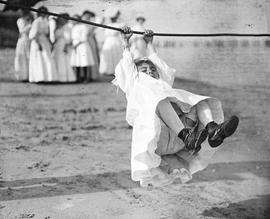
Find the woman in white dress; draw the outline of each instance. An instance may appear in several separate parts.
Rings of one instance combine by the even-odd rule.
[[[145,57],[147,56],[147,47],[145,42],[143,38],[143,35],[141,35],[135,34],[137,35],[133,35],[130,40],[131,46],[131,52],[133,55],[134,59]],[[133,27],[132,26],[132,30],[137,31],[145,32],[145,29],[143,25],[145,21],[145,19],[142,15],[138,15],[136,19],[137,24]]]
[[[99,50],[95,34],[96,27],[88,25],[88,29],[89,27],[88,40],[94,58],[94,62],[95,62],[91,69],[91,80],[97,80],[99,77],[100,76],[99,71],[99,67],[100,59]],[[85,20],[93,22],[95,22],[95,13],[87,10],[83,12],[83,16]]]
[[[71,65],[75,67],[76,67],[77,81],[80,82],[86,82],[91,80],[91,68],[95,63],[92,51],[90,45],[88,41],[88,35],[90,30],[88,25],[81,23],[76,23],[73,28],[72,31],[72,41],[73,49],[71,55]],[[82,19],[84,19],[83,16]]]
[[[117,31],[109,29],[105,29],[104,33],[105,39],[101,52],[100,57],[100,65],[99,70],[101,74],[113,75],[115,71],[115,68],[117,64],[120,60],[121,59],[123,50],[122,49],[122,45],[119,31]],[[118,21],[120,15],[120,11],[118,10],[117,9],[116,13],[112,13],[110,16],[110,21],[112,22],[107,24],[107,25],[119,28],[123,27],[124,25]]]
[[[54,40],[53,45],[53,50],[52,55],[55,62],[56,69],[57,75],[57,81],[62,82],[74,82],[76,79],[75,75],[71,66],[70,61],[69,47],[71,42],[70,31],[67,25],[67,20],[62,18],[57,18],[56,23],[56,28],[54,32],[54,36],[50,37]],[[65,14],[61,14],[62,16]]]
[[[29,82],[51,82],[56,80],[56,74],[55,65],[52,58],[51,49],[51,44],[49,40],[49,26],[47,16],[41,13],[38,13],[37,18],[33,21],[31,29],[29,35],[31,42],[30,50],[29,69]],[[44,12],[48,11],[46,7],[40,7],[39,10]]]
[[[19,32],[19,38],[17,42],[16,49],[15,62],[14,60],[15,69],[15,73],[16,79],[22,81],[28,81],[29,75],[29,59],[30,47],[29,32],[31,28],[31,24],[33,20],[33,17],[31,13],[23,11],[23,16],[21,17],[17,20],[17,24]]]

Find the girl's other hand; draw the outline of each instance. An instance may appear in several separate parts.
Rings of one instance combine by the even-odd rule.
[[[154,32],[151,30],[145,30],[143,38],[147,44],[150,43],[154,42],[153,41]]]
[[[122,34],[123,38],[127,41],[129,41],[129,40],[133,34],[133,33],[130,27],[128,26],[124,26],[122,29]]]

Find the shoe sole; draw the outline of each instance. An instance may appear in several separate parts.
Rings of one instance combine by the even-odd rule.
[[[225,138],[226,137],[228,137],[232,135],[236,130],[238,126],[239,122],[239,118],[235,116],[232,116],[226,125],[224,129]]]
[[[226,124],[224,128],[224,133],[225,137],[213,140],[211,139],[208,140],[210,146],[214,148],[219,146],[223,143],[224,139],[232,135],[236,130],[238,126],[239,122],[239,118],[235,116],[232,116],[228,122]]]

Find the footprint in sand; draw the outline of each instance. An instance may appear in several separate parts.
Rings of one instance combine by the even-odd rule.
[[[30,147],[28,146],[22,145],[20,145],[14,148],[17,150],[21,150],[28,151],[30,150]]]
[[[30,169],[40,169],[41,173],[42,171],[43,173],[50,164],[50,162],[38,161],[40,162],[37,162],[28,166],[27,168]]]

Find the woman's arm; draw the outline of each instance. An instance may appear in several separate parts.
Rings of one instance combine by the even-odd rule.
[[[35,40],[38,45],[40,51],[42,51],[42,47],[39,41],[38,35],[39,27],[39,22],[37,19],[33,21],[32,26],[29,33],[29,39],[31,40]]]

